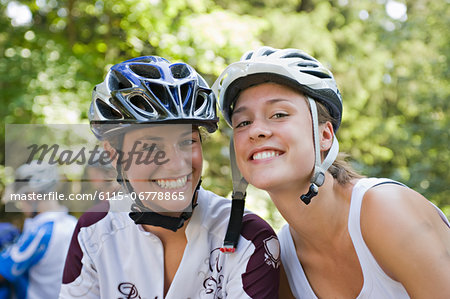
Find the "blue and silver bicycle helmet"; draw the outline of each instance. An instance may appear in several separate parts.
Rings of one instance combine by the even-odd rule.
[[[171,63],[166,59],[155,56],[145,56],[136,58],[114,65],[107,74],[105,80],[94,88],[92,95],[92,100],[89,112],[89,118],[92,130],[100,140],[119,134],[133,124],[178,123],[185,123],[203,126],[210,132],[214,132],[217,128],[216,100],[214,95],[205,80],[190,66],[184,63]]]
[[[91,129],[98,139],[107,140],[112,137],[119,137],[119,144],[117,149],[121,150],[123,143],[123,136],[126,131],[136,129],[136,124],[189,124],[205,127],[210,134],[217,129],[216,97],[204,79],[190,65],[183,63],[171,63],[166,59],[155,56],[145,56],[136,58],[114,65],[107,74],[105,80],[94,88],[89,113]],[[145,206],[137,197],[129,216],[138,224],[148,224],[162,227],[175,231],[183,226],[184,222],[191,217],[193,211],[185,211],[178,217],[167,216],[154,212]],[[128,180],[124,169],[117,163],[118,182],[129,192],[133,192],[133,188]],[[194,199],[191,207],[195,207]]]

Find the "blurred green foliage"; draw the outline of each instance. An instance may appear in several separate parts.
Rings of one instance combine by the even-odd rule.
[[[405,183],[424,195],[450,214],[450,202],[449,99],[450,91],[448,62],[450,53],[450,16],[448,1],[421,0],[404,2],[405,11],[397,16],[388,14],[387,6],[399,3],[391,0],[345,0],[331,1],[309,0],[252,0],[248,1],[226,0],[110,0],[106,1],[70,0],[63,1],[49,0],[18,1],[0,0],[0,96],[2,125],[0,135],[4,138],[6,123],[86,123],[91,91],[94,85],[100,82],[111,65],[132,57],[143,55],[159,55],[174,61],[184,61],[196,67],[211,85],[227,64],[237,60],[246,51],[261,45],[267,45],[279,48],[294,47],[303,49],[331,68],[337,80],[344,99],[344,120],[338,135],[342,150],[351,154],[355,168],[368,176],[390,177]],[[206,166],[203,185],[219,194],[227,196],[231,189],[228,148],[230,130],[222,120],[219,132],[211,135],[205,145]],[[265,195],[255,191],[250,197],[251,208],[259,211],[277,227],[282,222]],[[19,24],[11,8],[26,5],[32,17],[29,23]],[[0,178],[3,185],[7,171],[1,167]],[[4,153],[2,149],[0,160],[4,161]]]

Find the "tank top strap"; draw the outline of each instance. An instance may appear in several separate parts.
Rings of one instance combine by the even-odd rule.
[[[359,180],[353,189],[348,221],[348,230],[360,263],[364,278],[364,283],[361,295],[365,293],[372,293],[376,289],[378,284],[374,282],[383,280],[385,284],[400,287],[399,283],[393,280],[384,272],[375,259],[364,241],[361,230],[360,221],[360,215],[363,198],[368,189],[378,185],[387,183],[400,184],[400,183],[389,179],[379,178],[364,178]]]

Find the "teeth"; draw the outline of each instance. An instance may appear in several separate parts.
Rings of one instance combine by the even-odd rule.
[[[172,189],[179,188],[185,186],[185,185],[187,181],[187,176],[180,178],[176,179],[162,179],[156,180],[156,184],[157,183],[159,187],[166,189]]]
[[[262,151],[264,152],[259,152],[253,155],[253,160],[257,160],[266,159],[273,157],[279,156],[279,153],[274,151]]]

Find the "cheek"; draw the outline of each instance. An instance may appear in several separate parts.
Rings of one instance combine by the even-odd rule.
[[[236,158],[236,162],[238,167],[240,171],[244,176],[248,175],[246,165],[246,163],[248,159],[248,151],[246,145],[246,140],[243,135],[244,134],[235,134],[233,137],[234,142],[234,146]]]
[[[233,135],[234,147],[235,151],[237,160],[245,159],[246,155],[245,152],[245,143],[246,139],[245,139],[243,134],[241,133],[236,133]]]
[[[156,171],[158,167],[153,164],[154,163],[150,164],[146,164],[148,165],[143,164],[137,165],[131,165],[127,171],[126,172],[127,175],[130,180],[145,180],[149,178]]]
[[[192,165],[192,168],[197,170],[198,168],[201,172],[202,169],[203,163],[203,158],[202,151],[201,147],[194,147],[192,151],[191,161]]]

